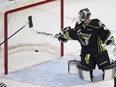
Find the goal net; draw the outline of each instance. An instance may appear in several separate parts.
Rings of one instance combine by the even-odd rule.
[[[47,61],[60,56],[61,54],[61,43],[56,39],[52,36],[59,32],[61,28],[61,9],[60,4],[61,4],[60,0],[57,1],[53,0],[19,0],[15,1],[11,1],[0,5],[0,22],[1,20],[0,27],[0,74],[6,73],[14,71],[27,67],[32,66],[32,65]],[[30,28],[28,18],[30,15],[32,18],[33,23],[33,27]]]

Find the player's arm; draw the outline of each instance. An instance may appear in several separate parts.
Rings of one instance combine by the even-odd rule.
[[[66,28],[62,29],[62,31],[58,34],[55,35],[56,39],[57,37],[59,41],[66,42],[70,39],[71,39],[69,35],[69,33],[71,29],[71,27],[64,27]]]
[[[80,32],[79,28],[82,26],[81,23],[77,23],[79,22],[76,23],[74,28],[69,27],[71,26],[67,27],[66,26],[63,30],[62,28],[62,32],[60,32],[60,33],[55,35],[58,39],[60,41],[67,42],[69,40],[78,40],[79,38],[78,39],[78,34],[76,33]]]
[[[104,29],[103,27],[103,32],[101,32],[102,36],[101,39],[102,37],[103,44],[105,44],[107,46],[113,44],[115,44],[115,40],[113,35],[112,35],[110,30],[108,29]]]
[[[112,35],[110,30],[107,28],[106,27],[106,26],[99,21],[100,22],[98,22],[100,27],[99,32],[99,36],[100,38],[103,42],[103,44],[109,45],[113,43],[114,43],[114,39],[113,35]]]

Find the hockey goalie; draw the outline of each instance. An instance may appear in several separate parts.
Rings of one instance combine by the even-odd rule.
[[[68,63],[68,70],[70,74],[77,74],[78,72],[79,77],[84,80],[88,80],[93,81],[94,77],[94,75],[93,71],[96,67],[96,65],[98,66],[99,70],[100,70],[104,73],[103,74],[102,80],[111,79],[116,71],[116,62],[115,60],[111,61],[107,50],[108,49],[104,48],[110,45],[114,45],[115,46],[113,50],[114,50],[114,54],[116,53],[116,49],[114,37],[112,36],[110,31],[100,20],[96,18],[97,19],[90,19],[91,13],[89,9],[87,8],[83,8],[85,9],[81,9],[78,13],[79,17],[78,16],[79,21],[77,21],[74,28],[69,27],[71,26],[65,28],[59,33],[54,36],[57,37],[59,41],[66,42],[69,40],[77,40],[81,45],[81,53],[80,55],[81,59],[80,61],[74,60],[70,60]]]

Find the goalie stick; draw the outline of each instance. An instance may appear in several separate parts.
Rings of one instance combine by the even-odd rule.
[[[27,24],[29,24],[29,28],[33,27],[32,16],[28,16],[28,20],[24,26],[23,26],[14,33],[1,43],[0,42],[0,46],[3,44],[12,37],[20,31],[25,27],[26,27]]]
[[[46,35],[44,36],[50,36],[54,38],[58,38],[61,37],[59,36],[63,34],[62,31],[60,32],[61,34],[57,34],[53,35],[53,34],[47,32],[43,32],[35,30],[33,30],[37,33],[36,34]],[[30,19],[29,23],[29,27],[33,27],[32,16],[28,17],[29,21]],[[72,28],[75,30],[83,26],[78,26],[80,27]],[[116,50],[116,44],[115,43],[111,44],[115,46],[115,52]],[[107,47],[105,44],[104,47]],[[110,48],[110,47],[109,46],[109,48]]]
[[[37,34],[41,34],[44,35],[54,37],[54,35],[50,33],[42,32],[36,31]]]
[[[51,36],[53,38],[57,38],[57,39],[63,35],[65,37],[63,33],[61,32],[58,34],[52,35],[54,34],[49,33],[36,31],[37,34],[39,34],[47,36]],[[60,41],[62,42],[65,42],[65,44],[68,40],[64,41]]]
[[[64,33],[62,31],[58,34],[53,35],[53,34],[47,32],[43,32],[39,31],[33,29],[33,31],[37,34],[39,34],[52,37],[53,38],[59,38],[61,34],[62,35]],[[30,28],[31,27],[33,26],[32,19],[32,15],[31,17],[30,15],[29,20],[31,20],[29,24]],[[115,55],[113,54],[116,53],[116,48],[116,44],[115,43],[111,44],[115,46],[115,47],[113,52],[115,52],[113,53],[110,54],[114,55],[116,57],[116,54]],[[111,46],[107,48],[106,47],[108,46],[104,45],[103,45],[108,51],[108,48],[112,47]],[[76,28],[73,28],[74,30],[80,28],[82,26],[80,26]],[[114,60],[113,58],[112,60]]]
[[[61,36],[58,34],[52,35],[54,34],[49,33],[36,31],[37,34],[45,35],[46,36],[50,36],[54,38],[57,38]],[[61,33],[61,32],[60,31],[60,33]]]

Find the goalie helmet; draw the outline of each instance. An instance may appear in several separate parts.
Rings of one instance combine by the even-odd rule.
[[[88,8],[83,8],[85,9],[81,9],[79,12],[79,19],[80,21],[84,21],[90,18],[91,14],[90,10]]]

